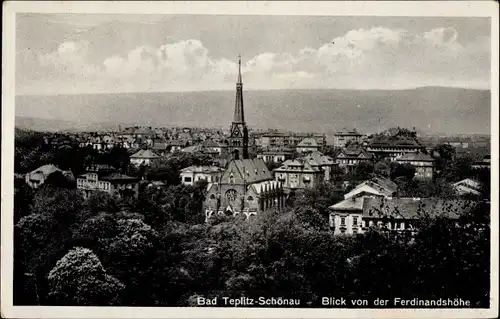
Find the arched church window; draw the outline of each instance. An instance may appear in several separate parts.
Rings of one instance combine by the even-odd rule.
[[[247,200],[249,201],[253,201],[254,198],[252,196],[248,196]]]
[[[210,199],[214,200],[215,199],[215,195],[213,194],[211,194],[210,197]]]

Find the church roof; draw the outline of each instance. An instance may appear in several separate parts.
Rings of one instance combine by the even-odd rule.
[[[239,160],[234,160],[229,164],[228,169],[229,169],[233,166],[230,164],[233,164],[244,179],[245,183],[249,184],[267,180],[272,180],[273,176],[262,159],[241,159]]]

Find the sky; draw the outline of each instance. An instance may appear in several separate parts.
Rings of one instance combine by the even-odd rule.
[[[427,86],[444,86],[480,89],[490,89],[491,31],[489,18],[315,16],[172,15],[92,14],[61,14],[17,13],[16,18],[16,95],[39,95],[130,92],[166,92],[220,90],[234,90],[237,71],[238,55],[241,54],[244,88],[248,90],[283,89],[400,89]]]

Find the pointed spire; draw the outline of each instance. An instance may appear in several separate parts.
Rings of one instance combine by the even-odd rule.
[[[238,69],[238,75],[237,84],[242,84],[241,67],[241,55],[239,55],[238,58],[239,58],[238,63],[239,64]]]
[[[243,86],[241,74],[241,54],[237,57],[239,58],[238,65],[238,77],[236,85],[236,98],[235,103],[234,118],[233,122],[236,123],[245,123],[244,118],[243,99],[242,86]]]

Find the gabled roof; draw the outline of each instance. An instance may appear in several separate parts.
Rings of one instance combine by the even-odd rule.
[[[54,165],[52,164],[49,164],[41,166],[40,167],[29,173],[27,174],[31,176],[33,174],[40,174],[45,177],[55,172],[62,171]]]
[[[363,205],[365,198],[366,197],[352,197],[345,199],[329,207],[329,209],[336,211],[359,211],[359,213],[361,213],[363,209]]]
[[[283,171],[302,172],[312,172],[312,173],[321,171],[316,167],[312,166],[308,161],[302,158],[298,158],[298,159],[284,161],[281,166],[274,170],[275,171],[279,172]]]
[[[398,189],[398,185],[390,180],[386,178],[380,177],[374,177],[369,180],[367,180],[359,184],[351,191],[344,195],[344,198],[349,198],[356,195],[367,192],[371,194],[376,195],[388,197],[392,196]]]
[[[318,147],[318,143],[317,142],[314,138],[310,137],[306,137],[308,138],[305,138],[297,144],[297,146],[298,148],[303,147]]]
[[[115,182],[136,182],[140,180],[139,178],[129,176],[122,174],[117,173],[114,173],[101,177],[100,179],[104,181]]]
[[[305,158],[311,166],[315,166],[332,165],[334,164],[334,160],[329,156],[327,156],[318,151],[314,151],[306,156]]]
[[[251,159],[233,160],[229,163],[228,167],[225,173],[233,168],[237,171],[247,184],[250,184],[262,181],[270,180],[274,179],[271,173],[262,159]]]
[[[146,150],[140,150],[134,154],[130,156],[130,158],[147,159],[156,159],[161,157],[159,156],[150,150],[148,149]]]
[[[409,153],[395,159],[398,161],[416,161],[429,162],[433,162],[436,160],[429,155],[422,153]]]
[[[395,198],[367,197],[364,203],[363,210],[363,216],[369,217],[380,218],[387,217],[403,219],[418,219],[425,216],[434,217],[445,217],[455,219],[459,218],[463,214],[472,210],[477,205],[474,201],[462,200],[449,200],[438,198]]]
[[[345,158],[364,158],[369,159],[373,158],[373,154],[367,151],[360,146],[355,144],[351,144],[346,148],[342,150],[338,155],[337,153],[337,157],[339,157],[343,154]]]

